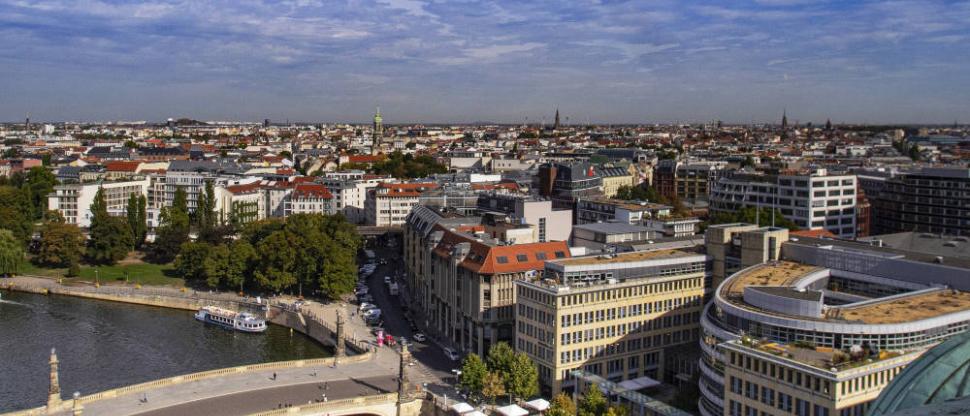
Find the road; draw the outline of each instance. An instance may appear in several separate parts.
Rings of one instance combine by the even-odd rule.
[[[306,383],[230,394],[193,401],[169,407],[135,414],[142,416],[179,416],[190,415],[225,416],[255,413],[277,409],[287,405],[295,406],[325,400],[334,400],[394,392],[397,388],[397,383],[394,377],[373,377],[369,378]],[[152,398],[150,396],[146,405],[151,403]]]
[[[389,246],[382,244],[376,244],[371,249],[375,251],[377,259],[387,261],[384,265],[379,264],[375,271],[365,280],[375,303],[382,311],[385,332],[390,334],[396,339],[403,337],[410,341],[409,349],[417,363],[410,370],[412,380],[427,383],[427,388],[436,393],[455,397],[455,389],[449,384],[455,380],[451,370],[460,367],[460,362],[450,360],[444,353],[441,347],[433,343],[430,339],[424,343],[413,342],[413,333],[405,316],[399,297],[390,295],[388,286],[384,282],[384,276],[390,276],[400,284],[398,273],[404,274],[403,256],[399,245]]]

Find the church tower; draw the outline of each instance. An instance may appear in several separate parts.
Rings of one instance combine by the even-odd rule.
[[[373,118],[373,133],[372,131],[373,138],[372,149],[371,151],[373,155],[378,155],[383,139],[383,131],[382,118],[379,107],[377,107],[376,112]]]
[[[782,119],[781,126],[783,130],[787,130],[788,127],[788,123],[787,114],[786,110],[783,110],[783,115]]]
[[[559,130],[560,126],[560,118],[559,109],[557,108],[556,110],[554,123],[553,130]]]

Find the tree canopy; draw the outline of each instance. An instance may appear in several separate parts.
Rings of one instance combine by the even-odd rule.
[[[39,241],[36,254],[33,258],[33,262],[39,265],[50,267],[68,267],[78,263],[84,252],[85,238],[81,230],[75,224],[67,224],[60,215],[51,215],[41,228]]]
[[[172,206],[162,208],[159,218],[159,224],[156,228],[156,234],[155,241],[152,247],[152,259],[159,263],[166,263],[175,259],[183,243],[188,241],[190,229],[190,220],[187,205],[187,196],[185,190],[181,187],[176,187]]]
[[[439,163],[432,157],[427,155],[416,156],[395,151],[386,158],[369,165],[357,163],[353,163],[341,165],[341,169],[355,169],[366,170],[374,174],[387,175],[391,175],[396,178],[409,179],[426,177],[432,174],[448,172],[447,167]]]
[[[733,223],[738,222],[754,224],[761,226],[768,226],[772,225],[772,215],[774,212],[774,226],[779,227],[786,228],[792,231],[800,229],[796,224],[787,218],[776,209],[773,210],[769,207],[760,207],[760,215],[758,209],[751,207],[746,207],[733,212],[719,212],[711,217],[711,224]]]
[[[87,258],[89,263],[110,265],[126,257],[128,253],[134,246],[134,241],[127,221],[119,217],[113,217],[108,214],[103,188],[99,188],[91,205],[92,218],[89,230],[89,237],[87,249]]]
[[[4,229],[0,229],[0,275],[9,275],[19,272],[21,266],[24,260],[24,252],[22,240],[16,237],[11,231]]]

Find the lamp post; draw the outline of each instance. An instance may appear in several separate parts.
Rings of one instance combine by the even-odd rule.
[[[96,279],[96,287],[98,287],[100,286],[99,281],[99,269],[95,269]]]

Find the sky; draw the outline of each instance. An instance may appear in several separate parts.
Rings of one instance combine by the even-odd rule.
[[[129,120],[161,121],[169,117],[188,117],[200,120],[366,122],[379,105],[386,123],[510,122],[551,123],[557,107],[564,123],[652,123],[722,121],[733,123],[778,122],[786,109],[790,121],[869,123],[970,123],[970,1],[744,0],[730,1],[498,0],[215,0],[0,0],[0,120],[92,121]]]

